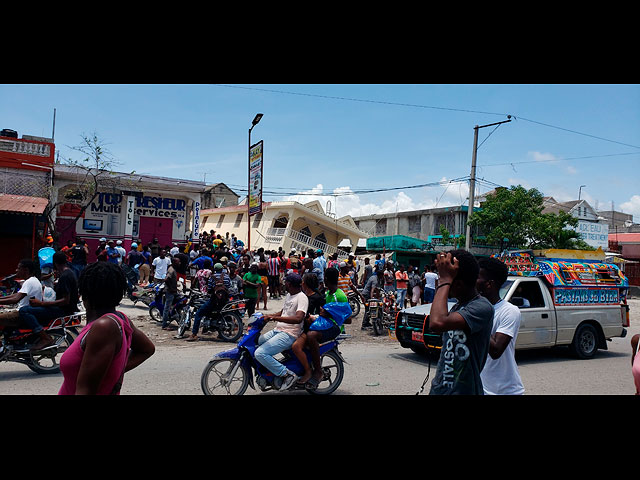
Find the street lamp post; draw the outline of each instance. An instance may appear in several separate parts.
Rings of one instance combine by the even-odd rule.
[[[247,250],[250,251],[250,231],[251,227],[250,214],[250,203],[251,181],[251,134],[252,130],[260,121],[264,114],[258,113],[253,120],[248,132],[248,180],[247,203],[247,219],[248,223],[247,244]]]

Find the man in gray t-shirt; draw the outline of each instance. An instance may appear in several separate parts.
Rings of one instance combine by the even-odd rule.
[[[439,254],[436,260],[436,264],[440,278],[429,317],[429,326],[433,332],[442,332],[442,348],[436,371],[429,393],[443,395],[454,394],[468,395],[473,394],[483,395],[483,389],[480,375],[487,357],[494,312],[492,304],[485,298],[479,295],[475,287],[479,269],[477,261],[471,254],[463,250],[455,250],[445,254]],[[457,298],[458,302],[448,311],[447,298]]]

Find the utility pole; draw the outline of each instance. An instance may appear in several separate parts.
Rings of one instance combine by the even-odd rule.
[[[469,200],[467,218],[465,242],[465,249],[469,252],[471,244],[471,225],[468,223],[472,214],[475,200],[475,191],[476,169],[478,133],[478,129],[493,126],[498,126],[504,123],[509,123],[511,120],[511,115],[507,115],[508,120],[480,126],[476,125],[474,128],[474,138],[470,178],[469,191]]]

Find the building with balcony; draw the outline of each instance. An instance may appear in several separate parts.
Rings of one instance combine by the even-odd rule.
[[[326,256],[338,253],[339,258],[346,258],[350,252],[337,247],[345,238],[352,245],[357,245],[359,240],[369,238],[367,234],[358,228],[351,216],[337,218],[327,215],[318,200],[303,204],[293,201],[283,201],[281,202],[263,202],[263,212],[252,216],[250,227],[247,221],[247,205],[243,204],[201,211],[201,231],[209,232],[212,230],[224,237],[226,233],[233,234],[253,250],[260,248],[267,250],[277,250],[280,246],[288,253],[293,247],[297,250],[322,249]]]
[[[55,147],[52,139],[25,135],[19,138],[17,131],[4,129],[0,131],[0,248],[3,252],[3,261],[0,265],[0,277],[14,273],[18,262],[24,258],[35,258],[38,249],[43,246],[47,232],[46,212],[52,180]]]

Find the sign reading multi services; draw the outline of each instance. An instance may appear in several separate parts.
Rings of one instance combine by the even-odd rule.
[[[131,198],[135,198],[135,204],[133,213],[138,216],[144,216],[167,217],[176,218],[181,217],[180,213],[186,211],[186,201],[181,199],[147,196],[138,196],[136,197],[128,197],[127,206],[131,206],[129,202]],[[122,205],[123,195],[112,193],[99,193],[97,198],[90,206],[89,212],[94,213],[111,213],[120,214],[122,211]]]

